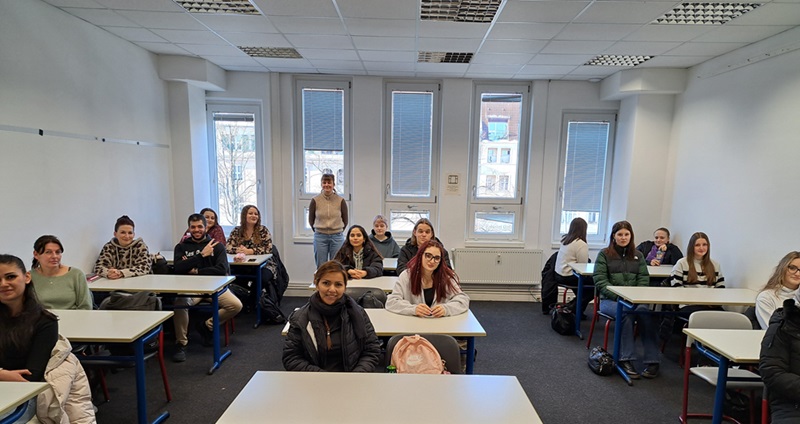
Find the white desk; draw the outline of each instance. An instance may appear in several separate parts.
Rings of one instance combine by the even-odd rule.
[[[595,263],[580,263],[572,262],[568,264],[576,274],[584,276],[589,276],[593,275]],[[663,265],[661,266],[647,266],[649,275],[652,277],[669,277],[673,268],[673,265]]]
[[[383,269],[386,271],[396,271],[398,260],[398,258],[383,258]]]
[[[515,376],[461,375],[419,375],[413,374],[272,372],[258,371],[251,379],[219,419],[218,424],[260,423],[267,419],[271,422],[302,423],[325,423],[368,424],[373,423],[404,424],[414,420],[409,417],[414,415],[426,422],[470,424],[474,423],[533,424],[542,422]],[[412,408],[404,411],[392,409],[391,405],[407,405]],[[332,396],[335,400],[319,401]]]
[[[182,275],[159,275],[149,274],[141,276],[111,280],[103,278],[88,283],[90,290],[95,291],[115,291],[169,293],[173,293],[181,295],[205,295],[211,297],[211,307],[213,327],[213,357],[214,361],[209,371],[211,375],[230,354],[230,350],[221,354],[220,340],[219,309],[219,293],[236,278],[232,276]]]
[[[749,289],[725,288],[718,289],[710,288],[662,287],[628,286],[607,286],[608,290],[619,296],[616,314],[616,322],[620,323],[627,310],[632,310],[636,304],[710,305],[725,306],[753,306],[758,293]],[[622,325],[615,325],[614,340],[614,360],[618,364],[621,339]],[[627,374],[617,365],[618,371],[628,384],[633,385]]]
[[[0,420],[1,424],[13,422],[25,413],[27,401],[35,397],[50,387],[48,383],[42,382],[8,382],[2,381],[0,384],[0,416],[13,412],[12,414]]]
[[[59,332],[71,342],[96,343],[106,344],[110,343],[133,344],[136,375],[138,423],[143,424],[147,422],[145,372],[144,359],[144,343],[158,336],[162,329],[161,324],[174,314],[170,311],[133,311],[111,310],[51,310],[59,317]],[[169,412],[164,412],[152,422],[159,423],[169,418]],[[112,360],[113,357],[103,357]]]
[[[467,374],[472,374],[474,366],[474,351],[475,337],[486,337],[486,332],[470,309],[464,314],[439,318],[426,318],[396,314],[383,309],[375,309],[365,309],[369,317],[377,336],[389,337],[399,334],[443,334],[455,337],[463,337],[467,339],[467,357],[466,370]],[[288,321],[281,333],[285,336],[288,332],[289,324]]]
[[[740,330],[718,329],[696,329],[686,328],[682,331],[689,337],[694,339],[702,345],[701,352],[713,359],[713,356],[708,356],[707,348],[719,354],[719,370],[715,396],[713,419],[714,424],[721,423],[729,363],[732,362],[741,364],[758,363],[760,356],[761,342],[767,330]]]
[[[395,276],[380,276],[372,279],[349,279],[347,282],[347,288],[358,288],[373,287],[381,290],[388,294],[392,292],[396,281],[399,278]],[[309,286],[310,290],[317,290],[313,282]]]

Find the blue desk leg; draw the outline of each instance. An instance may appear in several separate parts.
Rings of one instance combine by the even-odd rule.
[[[16,408],[13,412],[2,419],[0,419],[0,424],[10,424],[16,422],[20,418],[26,413],[29,400],[24,402]]]
[[[147,417],[146,398],[145,366],[144,359],[144,339],[153,337],[163,329],[160,325],[155,331],[145,335],[134,342],[136,378],[137,405],[138,421],[139,424],[144,424],[148,423]],[[166,420],[169,416],[169,412],[163,412],[153,423],[160,423]]]
[[[221,355],[220,334],[219,302],[219,296],[220,292],[215,292],[212,297],[212,307],[213,337],[213,348],[214,362],[208,373],[210,376],[222,364],[220,363],[231,354],[230,349]]]
[[[467,340],[466,366],[466,374],[473,374],[475,355],[475,337],[468,337]]]
[[[720,355],[719,360],[718,380],[716,386],[714,407],[712,420],[712,424],[720,424],[724,413],[723,410],[728,369],[729,363],[728,359]],[[684,366],[689,366],[688,364],[684,364]]]
[[[615,362],[615,366],[618,372],[623,378],[629,386],[633,385],[631,378],[624,371],[619,364],[619,354],[621,345],[622,321],[624,314],[624,309],[625,303],[620,297],[617,302],[616,318],[615,322],[614,341],[614,348],[613,357]]]
[[[582,300],[584,281],[584,277],[578,274],[578,283],[576,296],[575,325],[575,334],[583,341],[583,337],[581,331],[581,321],[583,311],[578,311],[582,304]]]
[[[255,308],[256,316],[256,321],[253,328],[258,328],[261,322],[261,315],[260,300],[262,293],[262,270],[266,263],[267,262],[263,262],[257,269],[255,278],[256,284]]]

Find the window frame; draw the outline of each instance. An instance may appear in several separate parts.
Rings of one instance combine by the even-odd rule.
[[[294,204],[293,212],[294,220],[294,236],[301,238],[313,238],[313,232],[308,225],[307,212],[311,199],[320,193],[310,193],[305,191],[307,172],[304,151],[303,90],[308,89],[331,90],[341,90],[343,94],[342,120],[343,140],[343,169],[344,183],[340,178],[337,170],[336,192],[348,202],[348,208],[352,209],[350,202],[350,182],[352,178],[351,123],[352,123],[351,110],[352,83],[350,79],[331,79],[297,78],[294,81],[293,99],[294,103],[294,115],[293,119],[294,135],[293,139],[294,167],[293,178],[295,190],[293,190]]]
[[[533,106],[532,83],[476,83],[474,87],[473,106],[473,113],[471,122],[469,182],[470,187],[467,222],[467,242],[522,242],[524,237],[524,228],[525,222],[524,209],[529,157],[529,148],[533,122],[531,110]],[[519,136],[516,155],[509,154],[509,162],[502,161],[502,149],[507,148],[501,145],[484,147],[481,138],[482,116],[482,95],[487,93],[514,93],[522,96],[519,114]],[[484,148],[486,149],[486,163],[490,163],[488,157],[488,149],[496,149],[494,160],[491,164],[495,166],[516,165],[516,171],[513,176],[516,184],[512,197],[502,198],[477,196],[480,183],[480,166]],[[511,231],[499,233],[485,232],[476,232],[475,227],[477,214],[493,214],[514,214]],[[509,178],[506,184],[510,186],[511,174],[497,174],[495,180],[495,186],[499,186],[501,175]],[[506,131],[511,132],[510,123],[512,116],[505,120]],[[514,147],[508,147],[512,152]]]
[[[587,234],[587,242],[591,245],[605,245],[608,239],[608,224],[611,190],[611,179],[613,167],[613,157],[617,126],[618,111],[604,110],[596,111],[563,111],[562,118],[559,152],[559,163],[555,204],[553,219],[553,244],[559,243],[563,234],[560,230],[563,203],[568,143],[568,131],[570,122],[608,122],[609,128],[606,149],[606,155],[602,202],[597,223],[597,234]]]
[[[219,195],[218,162],[216,147],[216,127],[214,119],[215,113],[231,113],[252,114],[254,118],[254,147],[256,178],[256,204],[259,210],[264,210],[266,198],[263,188],[263,178],[265,174],[263,133],[262,108],[260,103],[215,101],[210,100],[206,101],[206,116],[209,162],[209,179],[210,205],[220,217],[222,212],[220,208]],[[234,215],[234,225],[218,223],[228,234],[238,223],[239,214]],[[241,169],[241,177],[244,178],[245,169]]]
[[[384,142],[386,154],[384,160],[384,199],[383,206],[384,214],[391,222],[392,212],[422,213],[428,211],[431,222],[437,224],[438,214],[439,158],[441,145],[441,84],[437,82],[411,82],[391,81],[384,84]],[[395,195],[391,194],[392,174],[392,147],[393,93],[398,91],[403,92],[428,92],[432,94],[431,125],[431,139],[430,192],[428,196],[407,196]],[[411,231],[393,229],[390,221],[389,228],[396,240],[403,240],[411,235]]]

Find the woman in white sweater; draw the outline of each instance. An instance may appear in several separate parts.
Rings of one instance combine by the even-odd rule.
[[[578,277],[573,274],[573,270],[568,263],[588,263],[589,259],[588,250],[588,245],[586,240],[588,224],[583,218],[578,217],[573,219],[570,224],[569,231],[562,237],[560,246],[556,261],[555,272],[555,279],[557,284],[573,287],[571,290],[577,295]],[[579,310],[583,313],[586,307],[593,297],[593,292],[592,281],[586,281],[582,295],[582,301]]]
[[[785,255],[776,267],[772,275],[765,286],[758,295],[756,301],[756,315],[758,322],[762,329],[766,329],[769,325],[770,318],[775,310],[783,306],[784,300],[794,298],[798,293],[798,287],[800,287],[800,252],[796,251],[792,251]]]

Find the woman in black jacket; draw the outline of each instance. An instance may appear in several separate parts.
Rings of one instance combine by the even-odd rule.
[[[365,229],[359,225],[354,225],[350,227],[344,242],[339,250],[333,259],[344,265],[348,278],[355,279],[368,279],[378,277],[383,274],[383,259],[377,249],[368,237]]]
[[[792,424],[800,422],[800,308],[796,307],[795,299],[786,299],[783,304],[783,308],[776,311],[770,319],[769,326],[761,345],[759,370],[768,392],[772,420],[772,424]]]
[[[329,261],[322,264],[317,270],[314,277],[315,291],[308,303],[294,312],[289,319],[290,324],[283,352],[283,363],[286,370],[293,371],[368,372],[372,372],[378,363],[380,352],[380,344],[367,314],[351,297],[346,294],[347,273],[342,265],[335,261]]]
[[[667,228],[661,227],[654,231],[654,241],[648,240],[638,245],[637,250],[641,252],[645,256],[647,264],[651,266],[668,265],[673,265],[684,256],[678,246],[670,243],[670,233]]]

